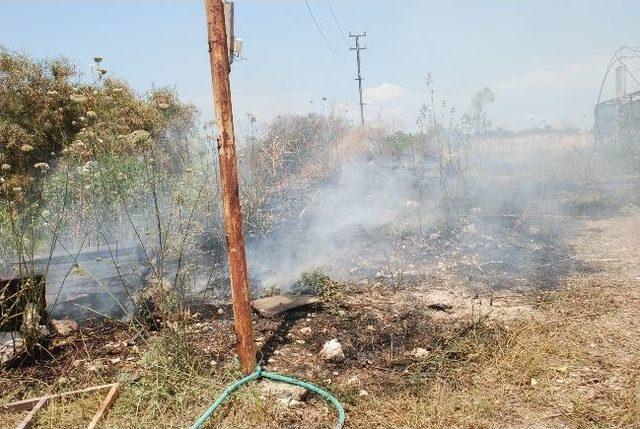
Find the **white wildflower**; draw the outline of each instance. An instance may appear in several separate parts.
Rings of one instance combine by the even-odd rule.
[[[27,153],[33,151],[34,147],[28,144],[23,144],[20,148],[21,151]]]
[[[70,96],[70,100],[76,103],[81,103],[79,104],[86,102],[87,100],[86,96],[79,94],[73,94]]]
[[[49,164],[48,164],[44,162],[40,162],[35,164],[34,163],[34,167],[43,171],[49,170],[50,168]]]

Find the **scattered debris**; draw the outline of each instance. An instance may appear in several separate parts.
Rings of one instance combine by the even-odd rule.
[[[439,303],[435,303],[427,306],[427,308],[431,309],[431,310],[447,312],[451,311],[453,308],[453,306],[449,304]]]
[[[337,339],[332,339],[324,344],[320,354],[323,359],[328,361],[339,362],[344,360],[345,356],[343,351],[342,346]]]
[[[321,299],[317,297],[301,295],[278,295],[259,299],[252,301],[252,306],[261,316],[269,318],[275,317],[288,311],[293,309],[310,305],[320,303]]]

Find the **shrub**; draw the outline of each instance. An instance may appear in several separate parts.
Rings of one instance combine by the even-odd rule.
[[[192,105],[181,102],[173,90],[157,88],[141,98],[123,81],[105,78],[107,70],[97,66],[102,60],[96,57],[97,78],[91,83],[83,82],[74,67],[66,60],[35,61],[23,55],[0,48],[0,160],[1,172],[0,195],[2,199],[23,203],[38,200],[43,176],[56,164],[67,162],[78,166],[110,156],[137,156],[153,152],[159,167],[171,172],[179,171],[186,164],[191,143],[195,135],[196,125],[196,110]]]

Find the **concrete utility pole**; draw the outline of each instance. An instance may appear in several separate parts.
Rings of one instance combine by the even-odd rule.
[[[242,223],[233,118],[229,77],[230,65],[224,8],[223,0],[205,0],[208,32],[208,38],[215,110],[220,134],[218,138],[218,147],[222,194],[227,241],[227,247],[237,344],[237,350],[242,369],[246,375],[253,372],[256,366],[256,358],[253,331],[248,279]]]
[[[355,39],[355,47],[349,48],[356,51],[357,67],[357,78],[359,90],[359,101],[361,121],[361,125],[364,126],[364,108],[362,87],[361,64],[361,59],[360,50],[366,50],[366,47],[361,47],[359,41],[360,37],[366,37],[366,31],[362,34],[355,34],[349,33],[349,37]]]

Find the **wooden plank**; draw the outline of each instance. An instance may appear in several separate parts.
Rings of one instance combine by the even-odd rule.
[[[105,385],[95,386],[83,389],[65,392],[58,394],[23,400],[7,404],[0,405],[0,409],[4,411],[30,411],[23,420],[15,429],[26,429],[30,428],[32,424],[32,420],[36,414],[46,403],[52,399],[109,389],[109,391],[103,400],[98,410],[86,429],[94,429],[100,420],[104,417],[119,395],[120,384],[115,383]]]
[[[44,405],[48,401],[49,397],[44,397],[39,399],[28,414],[16,428],[17,429],[29,429],[32,425],[32,421],[36,414]]]
[[[277,295],[275,296],[259,299],[252,301],[252,306],[261,316],[269,318],[275,317],[293,309],[319,303],[322,300],[318,297],[303,295]]]
[[[0,409],[11,411],[22,411],[29,410],[39,401],[43,399],[48,400],[54,398],[93,392],[94,391],[101,390],[109,388],[110,389],[119,384],[118,383],[113,384],[114,383],[105,385],[95,386],[83,389],[65,392],[59,394],[49,395],[41,397],[23,400],[7,404],[0,405]]]
[[[104,418],[111,407],[117,398],[119,394],[119,384],[114,384],[113,386],[104,399],[97,412],[94,416],[90,423],[87,427],[87,429],[94,429],[100,420]]]

